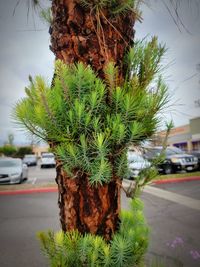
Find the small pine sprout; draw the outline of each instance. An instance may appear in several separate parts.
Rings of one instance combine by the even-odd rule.
[[[54,236],[55,242],[58,246],[62,246],[63,244],[64,238],[64,234],[62,230],[61,230],[57,232],[56,232]]]

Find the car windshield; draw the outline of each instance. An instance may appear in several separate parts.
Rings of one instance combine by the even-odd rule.
[[[174,147],[168,147],[165,152],[167,156],[169,156],[177,154],[183,154],[183,151],[181,149]],[[162,150],[162,148],[151,148],[153,149],[149,149],[147,153],[146,152],[147,156],[159,156]]]
[[[135,154],[129,154],[128,156],[128,160],[130,163],[133,162],[144,162],[144,158],[142,156]]]
[[[161,149],[155,148],[151,149],[148,149],[146,153],[145,153],[147,157],[150,157],[159,156],[161,152]]]
[[[52,154],[44,154],[43,153],[42,158],[54,158],[54,155]]]
[[[176,147],[175,147],[166,148],[168,149],[166,150],[170,152],[168,153],[177,154],[183,154],[184,152],[180,149]]]
[[[20,160],[15,160],[13,159],[9,160],[3,159],[5,160],[0,160],[0,167],[15,167],[20,165]]]
[[[173,149],[166,149],[166,153],[165,151],[166,155],[168,155],[169,156],[177,154],[174,150],[173,152]]]
[[[32,158],[30,159],[37,157],[34,155],[25,155],[26,160],[28,158]]]

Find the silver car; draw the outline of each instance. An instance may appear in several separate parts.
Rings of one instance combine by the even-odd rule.
[[[150,167],[151,165],[149,161],[145,159],[140,155],[136,153],[128,153],[128,163],[129,173],[128,177],[129,179],[134,178],[138,176],[139,176],[140,172],[145,169]]]
[[[12,184],[17,183],[21,183],[23,180],[28,179],[28,168],[26,164],[23,164],[22,160],[18,158],[0,158],[0,184],[8,184],[8,183]]]
[[[36,155],[32,154],[28,154],[26,155],[25,155],[23,159],[23,163],[24,163],[28,166],[36,166],[37,164],[37,159]]]

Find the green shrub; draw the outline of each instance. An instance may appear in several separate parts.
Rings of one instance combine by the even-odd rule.
[[[17,151],[16,156],[22,158],[27,154],[32,154],[33,152],[32,151],[32,147],[28,146],[24,147],[19,147]]]
[[[49,230],[47,233],[39,232],[38,236],[40,240],[43,251],[48,258],[51,267],[101,267],[130,267],[139,266],[143,260],[143,257],[147,249],[148,243],[148,228],[143,213],[143,206],[141,201],[137,198],[131,200],[130,206],[130,210],[121,212],[121,222],[119,230],[113,237],[112,241],[106,242],[102,237],[89,234],[82,235],[76,231],[72,231],[65,233],[61,231],[55,233]]]
[[[3,154],[5,156],[12,157],[16,155],[17,150],[15,146],[8,145],[4,145],[6,146],[0,147],[0,154]]]

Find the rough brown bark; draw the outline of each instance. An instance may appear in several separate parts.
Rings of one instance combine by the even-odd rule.
[[[88,179],[86,174],[82,173],[77,173],[76,178],[70,179],[67,175],[62,169],[62,167],[57,167],[57,180],[59,191],[59,196],[60,218],[61,223],[63,231],[67,231],[77,229],[81,233],[90,233],[99,235],[104,236],[105,240],[110,240],[113,234],[117,231],[119,224],[120,191],[120,187],[121,181],[114,180],[107,184],[100,186],[96,187],[89,184]]]
[[[100,77],[104,78],[103,70],[106,63],[112,61],[118,66],[120,79],[124,77],[126,71],[126,67],[123,60],[128,48],[133,44],[134,30],[133,28],[135,20],[132,12],[127,13],[123,16],[121,15],[116,17],[111,15],[108,10],[100,11],[98,14],[89,10],[84,9],[80,4],[80,1],[70,0],[54,0],[52,3],[53,23],[50,29],[51,39],[51,48],[57,59],[61,59],[67,64],[68,64],[80,61],[91,65],[93,69],[97,72]]]
[[[113,61],[118,68],[119,76],[119,82],[122,82],[126,73],[126,66],[124,63],[124,57],[128,49],[133,43],[135,18],[132,12],[128,13],[122,17],[122,16],[115,17],[110,15],[108,10],[104,10],[98,13],[83,8],[78,0],[52,0],[52,6],[53,22],[50,28],[51,42],[51,49],[55,55],[56,59],[60,59],[67,64],[82,62],[91,65],[93,69],[97,72],[98,76],[104,79],[104,68],[107,62]],[[104,236],[106,240],[110,240],[114,232],[118,230],[119,222],[120,198],[120,181],[114,177],[111,182],[102,186],[92,187],[89,184],[87,175],[83,174],[76,175],[76,178],[70,179],[61,167],[57,167],[57,181],[60,195],[59,200],[61,226],[64,231],[75,229],[82,233],[91,233]]]

